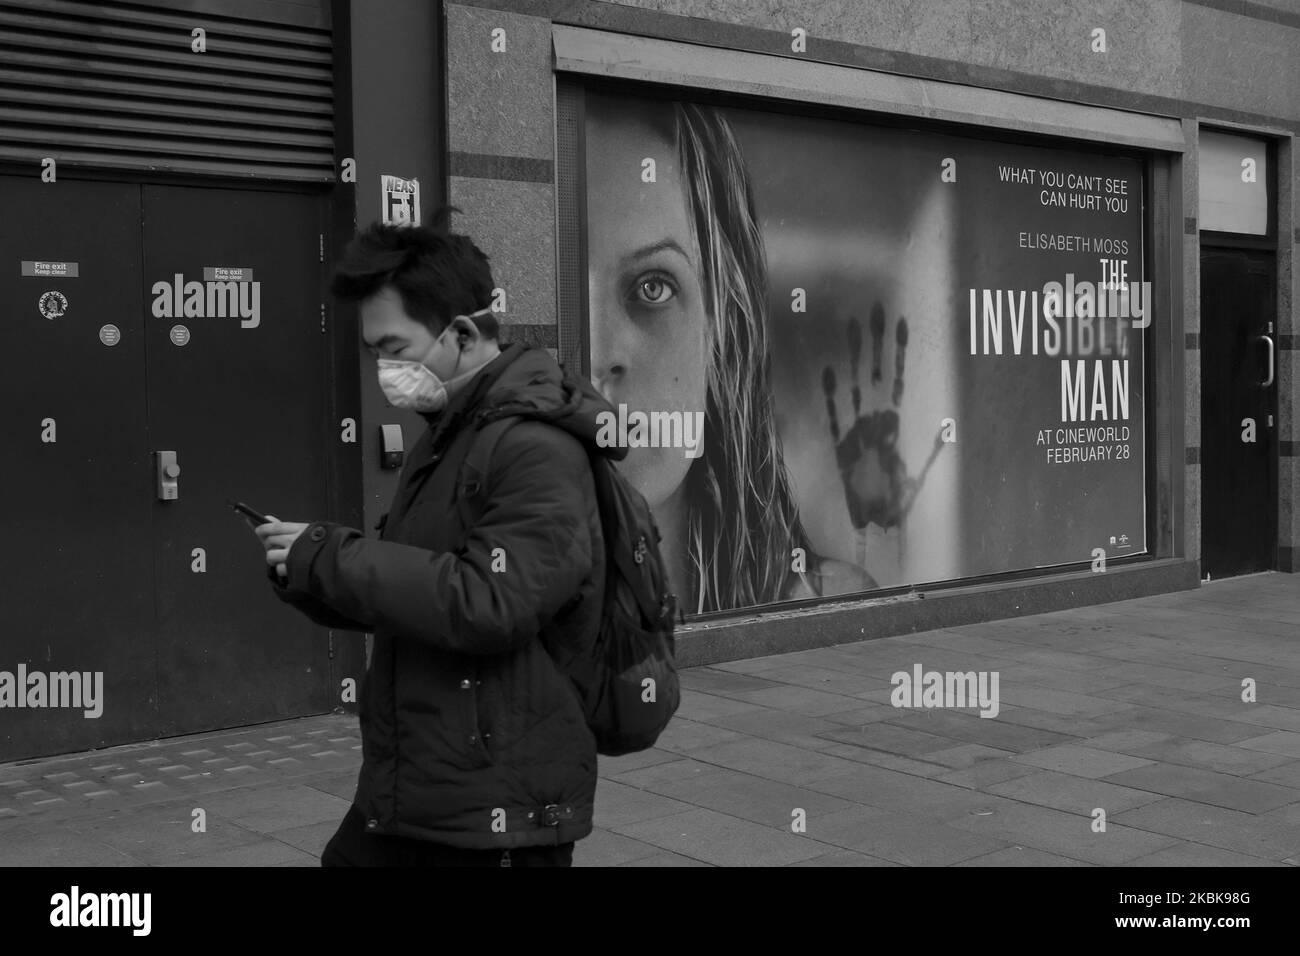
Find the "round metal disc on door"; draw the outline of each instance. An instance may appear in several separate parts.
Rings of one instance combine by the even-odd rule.
[[[56,289],[43,293],[38,301],[38,307],[42,315],[49,320],[61,317],[68,311],[68,301],[65,295]]]

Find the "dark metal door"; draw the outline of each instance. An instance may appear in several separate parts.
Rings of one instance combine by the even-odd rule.
[[[312,521],[325,517],[325,337],[321,331],[321,200],[297,194],[163,186],[144,186],[149,444],[152,452],[176,452],[177,498],[161,501],[151,486],[144,489],[152,510],[157,601],[159,721],[164,735],[327,711],[332,705],[326,632],[280,602],[271,594],[259,541],[225,504],[228,496],[285,520]]]
[[[19,707],[9,698],[0,712],[0,761],[70,751],[147,738],[156,733],[153,557],[147,539],[150,516],[147,471],[144,317],[140,265],[140,186],[60,180],[43,184],[35,171],[29,176],[0,176],[0,390],[0,436],[6,457],[0,484],[5,543],[0,560],[0,670],[10,675],[10,688],[32,703],[41,680],[46,683],[45,707]],[[86,708],[51,706],[51,675],[80,673],[81,695],[102,679],[99,716],[86,716]],[[63,683],[70,697],[77,685]]]
[[[7,546],[0,561],[0,761],[58,753],[328,710],[334,704],[326,632],[278,602],[270,593],[258,540],[224,504],[227,494],[291,521],[325,516],[325,337],[319,330],[321,201],[304,195],[69,180],[46,184],[34,176],[0,176],[0,373],[4,410],[0,424],[7,460],[0,483]],[[160,500],[156,451],[175,452],[177,498]],[[216,275],[209,285],[203,269],[244,268],[249,274]],[[83,706],[67,706],[73,688]]]
[[[1274,254],[1242,249],[1216,249],[1203,252],[1201,266],[1201,373],[1202,575],[1218,578],[1274,568],[1277,542],[1276,403],[1275,259]]]

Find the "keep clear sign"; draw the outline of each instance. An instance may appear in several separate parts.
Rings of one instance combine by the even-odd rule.
[[[21,275],[25,277],[37,276],[46,277],[75,278],[79,276],[79,263],[64,261],[43,261],[21,260]]]
[[[382,188],[381,207],[383,224],[420,226],[420,195],[418,179],[409,180],[390,175],[381,175]]]

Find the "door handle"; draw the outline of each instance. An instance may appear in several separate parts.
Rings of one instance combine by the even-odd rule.
[[[1268,373],[1267,378],[1264,382],[1260,383],[1260,387],[1267,388],[1273,384],[1275,371],[1275,350],[1272,338],[1268,335],[1260,335],[1258,338],[1264,341],[1268,348]]]
[[[180,469],[175,451],[156,451],[154,454],[156,467],[157,489],[158,500],[176,500],[179,496],[178,480]]]

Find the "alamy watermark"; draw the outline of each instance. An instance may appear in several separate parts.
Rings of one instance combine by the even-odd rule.
[[[955,672],[924,671],[921,663],[915,663],[912,672],[898,671],[891,676],[891,684],[895,686],[890,699],[893,707],[954,708],[980,707],[981,718],[995,718],[999,712],[999,671]]]
[[[19,663],[16,672],[0,671],[0,708],[68,708],[83,709],[85,718],[98,719],[103,713],[103,672],[54,672],[28,671],[26,664]]]
[[[704,412],[675,411],[669,412],[655,411],[651,412],[629,411],[627,405],[619,404],[617,413],[606,411],[599,412],[596,417],[598,428],[596,440],[599,447],[623,447],[682,448],[686,458],[695,459],[702,454],[702,434],[704,426]]]
[[[56,927],[72,928],[79,927],[131,927],[134,936],[148,936],[151,931],[151,892],[113,893],[82,893],[78,885],[73,885],[68,893],[56,893],[51,898],[50,925]]]

